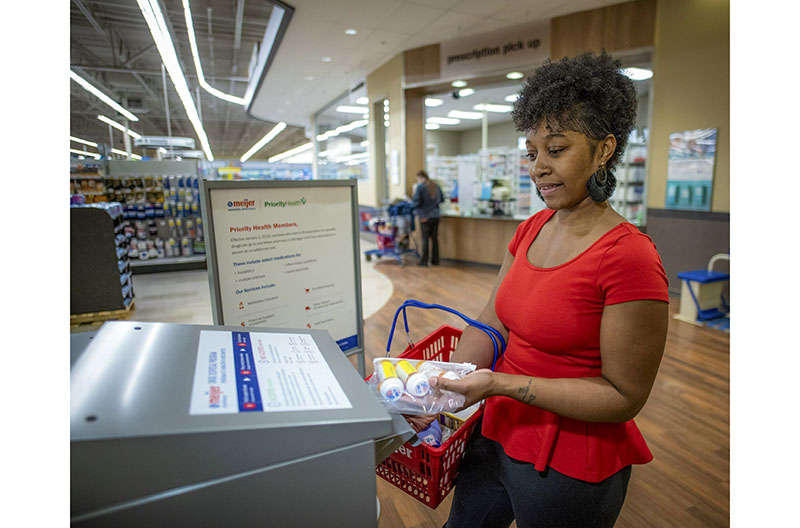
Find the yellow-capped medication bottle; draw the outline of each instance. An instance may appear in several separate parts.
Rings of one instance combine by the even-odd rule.
[[[448,371],[435,364],[428,361],[421,361],[416,367],[418,371],[429,379],[432,377],[442,377],[451,380],[460,380],[458,374],[452,371]]]
[[[388,401],[393,401],[398,399],[402,395],[404,388],[404,383],[397,375],[397,373],[391,361],[386,360],[378,363],[376,373],[379,382],[378,387],[379,392],[384,399]]]
[[[430,387],[427,378],[418,372],[416,368],[409,361],[401,360],[396,364],[397,375],[405,384],[406,391],[415,396],[419,397],[424,396],[430,392]]]

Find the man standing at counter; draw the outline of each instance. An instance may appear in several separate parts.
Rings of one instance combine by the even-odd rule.
[[[420,223],[420,229],[422,236],[422,254],[418,266],[427,266],[429,258],[429,244],[430,246],[430,263],[435,266],[439,264],[438,229],[440,218],[439,206],[444,200],[441,189],[435,182],[431,181],[426,171],[421,170],[416,174],[417,184],[412,202],[413,209]]]

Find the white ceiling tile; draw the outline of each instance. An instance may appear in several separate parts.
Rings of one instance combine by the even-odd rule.
[[[447,10],[451,9],[462,0],[406,0],[406,3],[425,6],[435,6],[435,7]]]
[[[394,56],[393,52],[406,43],[413,40],[412,36],[407,34],[384,31],[376,31],[365,40],[362,49],[366,52],[373,54],[390,53]],[[392,57],[389,55],[386,60]]]
[[[402,0],[347,0],[346,9],[344,9],[336,16],[331,20],[352,24],[357,28],[360,26],[373,27],[381,27],[403,4]]]
[[[386,30],[398,33],[406,33],[410,35],[414,35],[418,33],[437,19],[448,12],[444,9],[428,7],[419,5],[406,3],[397,10],[378,29],[384,31]]]
[[[467,31],[472,29],[479,25],[484,19],[478,16],[458,13],[447,13],[436,20],[419,33],[422,35],[436,37],[439,42],[464,35]]]
[[[494,0],[490,1],[482,0],[462,0],[452,8],[452,12],[475,15],[486,17],[491,16],[495,13],[502,10],[507,6],[516,0]],[[529,2],[530,3],[537,3],[535,2]]]
[[[569,4],[569,2],[559,2],[522,0],[518,0],[509,4],[503,9],[498,11],[492,15],[492,18],[512,22],[521,23],[529,21],[541,20],[549,18],[549,14],[561,4]]]

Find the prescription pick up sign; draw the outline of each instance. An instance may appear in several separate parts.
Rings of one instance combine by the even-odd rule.
[[[276,182],[256,182],[207,182],[206,211],[211,213],[213,234],[212,265],[217,288],[215,314],[217,324],[254,327],[322,329],[328,331],[343,351],[358,347],[360,308],[356,281],[357,269],[352,198],[350,186],[287,186],[264,187]]]

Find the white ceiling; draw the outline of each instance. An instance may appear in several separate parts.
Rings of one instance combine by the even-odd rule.
[[[300,126],[309,126],[310,115],[325,107],[331,100],[345,92],[368,74],[403,51],[459,37],[474,35],[509,26],[614,4],[620,0],[404,0],[288,0],[295,10],[290,24],[265,80],[263,90],[267,97],[276,102],[272,112],[264,117]],[[347,28],[357,29],[357,35],[351,36],[344,33]],[[331,57],[331,62],[323,62],[322,57]]]
[[[265,123],[248,116],[243,107],[216,98],[201,90],[200,104],[204,124],[215,159],[237,159],[278,121],[285,121],[291,126],[251,159],[263,159],[306,141],[304,128],[310,123],[310,116],[347,91],[351,85],[404,50],[523,23],[619,3],[612,0],[286,0],[296,10],[261,88],[272,103]],[[134,0],[72,0],[70,13],[71,35],[71,64],[119,101],[130,98],[141,102],[139,132],[145,135],[167,135],[159,54],[151,47],[152,39]],[[205,78],[216,88],[241,97],[247,85],[246,66],[251,50],[266,26],[269,0],[190,0]],[[98,112],[114,117],[112,111],[71,82],[71,135],[108,144],[108,128],[95,120]],[[166,17],[173,28],[173,36],[192,94],[197,86],[180,0],[160,0]],[[172,134],[196,137],[169,82]],[[235,14],[239,3],[244,1],[244,17],[239,51],[233,48]],[[348,27],[359,31],[354,37],[343,33]],[[120,147],[121,139],[117,134],[114,147]]]

